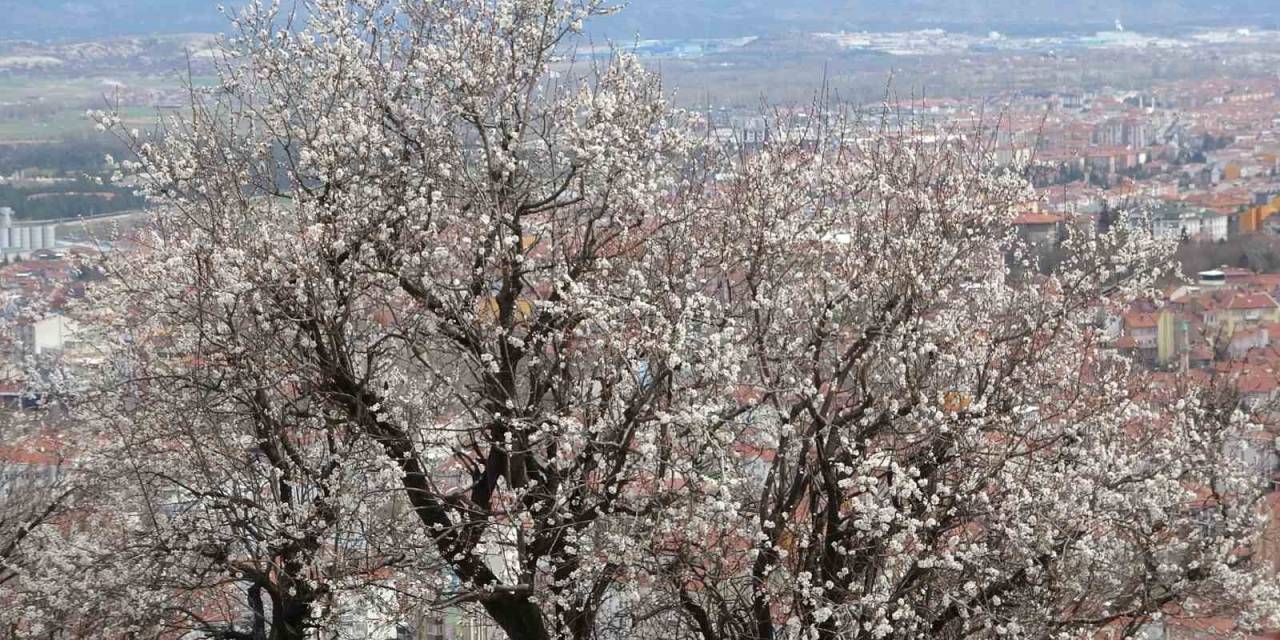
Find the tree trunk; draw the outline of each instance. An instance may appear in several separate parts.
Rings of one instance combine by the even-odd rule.
[[[270,640],[307,640],[307,632],[311,616],[312,601],[307,598],[292,597],[278,598],[273,598],[273,606],[271,632]]]
[[[483,605],[484,609],[500,628],[506,633],[509,640],[549,640],[550,636],[543,621],[540,609],[525,597],[512,595],[486,600]]]
[[[256,640],[266,640],[266,620],[262,595],[262,589],[259,584],[255,584],[248,590],[248,597],[251,610],[253,614],[253,619],[251,631],[252,637]]]

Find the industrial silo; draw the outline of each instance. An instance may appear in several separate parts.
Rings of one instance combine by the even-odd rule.
[[[0,249],[6,249],[15,248],[16,244],[16,238],[13,234],[12,222],[13,210],[7,207],[0,208]]]

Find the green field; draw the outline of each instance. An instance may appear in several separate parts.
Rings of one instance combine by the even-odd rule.
[[[64,109],[45,116],[28,119],[0,120],[0,144],[11,143],[33,143],[54,141],[77,135],[94,133],[95,125],[87,116],[84,109]],[[120,110],[126,126],[144,129],[154,126],[159,116],[157,109],[141,107],[130,107]]]
[[[121,72],[75,78],[20,74],[16,75],[0,75],[0,103],[10,103],[36,99],[51,103],[78,101],[99,101],[112,94],[117,84],[134,89],[152,89],[177,87],[180,83],[177,74],[156,75],[121,71]]]
[[[156,90],[171,91],[182,85],[176,75],[150,75],[125,72],[108,76],[76,78],[49,78],[27,75],[0,76],[0,143],[31,143],[57,140],[70,136],[93,132],[94,124],[84,114],[89,109],[107,109],[113,102],[118,86],[124,87],[126,99],[132,96],[136,105],[138,94]],[[122,113],[128,126],[145,128],[155,123],[158,113],[153,107],[124,107]],[[194,78],[196,85],[210,84],[211,78]]]

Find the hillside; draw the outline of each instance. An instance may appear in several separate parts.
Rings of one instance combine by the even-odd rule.
[[[42,0],[35,2],[28,0],[0,0],[0,12],[6,17],[0,24],[0,39],[61,40],[89,39],[157,33],[175,33],[222,30],[227,21],[217,10],[218,0]],[[237,0],[223,0],[227,7],[235,4]]]
[[[601,27],[611,35],[639,32],[644,37],[719,37],[760,34],[789,30],[803,31],[884,30],[930,27],[971,30],[999,29],[1014,32],[1109,29],[1119,19],[1130,28],[1158,30],[1197,26],[1238,25],[1275,26],[1280,23],[1280,4],[1272,0],[958,0],[802,0],[791,3],[768,0],[634,0],[623,13]]]
[[[930,27],[977,30],[994,29],[1027,32],[1108,28],[1118,19],[1134,29],[1160,29],[1214,25],[1280,26],[1280,5],[1273,0],[799,0],[790,3],[773,0],[631,0],[621,15],[597,22],[591,30],[597,35],[626,40],[638,34],[644,38],[685,38],[757,35],[787,31],[879,30]],[[223,30],[227,21],[216,9],[220,2],[232,8],[240,0],[0,0],[5,19],[0,26],[0,39],[69,40],[144,34]]]

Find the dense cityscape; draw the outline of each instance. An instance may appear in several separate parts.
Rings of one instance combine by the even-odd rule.
[[[1280,631],[1280,41],[1264,18],[1134,27],[1130,15],[1098,17],[1101,28],[968,24],[815,25],[604,43],[594,37],[602,3],[574,0],[310,2],[305,18],[254,3],[223,34],[115,33],[101,39],[3,37],[0,51],[0,638],[499,640],[1013,638],[1277,638]],[[51,18],[34,10],[20,15],[24,30]],[[75,36],[94,25],[73,6]]]

